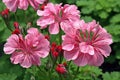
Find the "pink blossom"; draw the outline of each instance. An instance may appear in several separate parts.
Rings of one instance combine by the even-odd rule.
[[[28,33],[25,37],[24,39],[23,36],[21,34],[19,35],[14,34],[10,36],[7,40],[7,42],[4,46],[4,52],[7,54],[12,54],[11,58],[10,59],[13,64],[17,64],[19,63],[22,67],[27,68],[28,68],[33,65],[39,65],[41,64],[40,59],[40,58],[44,58],[48,56],[50,48],[49,50],[49,42],[41,33],[40,34],[36,28],[31,28],[26,32]]]
[[[80,17],[79,13],[80,13],[78,9],[77,11],[77,7],[75,5],[71,5],[65,4],[67,5],[62,6],[62,4],[55,4],[55,5],[52,3],[48,3],[44,8],[44,10],[38,10],[37,13],[40,17],[41,16],[37,21],[37,25],[41,26],[41,29],[43,29],[47,27],[49,24],[49,32],[52,34],[58,34],[60,29],[59,30],[60,26],[62,30],[63,30],[74,22],[75,22],[79,21]]]
[[[62,45],[64,52],[64,56],[68,61],[73,60],[76,65],[80,66],[84,66],[88,64],[88,65],[99,66],[104,62],[104,58],[103,56],[107,57],[108,56],[110,55],[111,49],[109,45],[112,43],[112,39],[110,34],[103,28],[98,24],[96,24],[96,21],[91,21],[93,22],[85,23],[82,19],[79,24],[79,27],[75,28],[71,27],[65,30],[65,34],[66,35],[62,36],[63,41]]]
[[[17,8],[25,10],[28,8],[29,4],[35,9],[38,9],[39,5],[39,4],[43,4],[45,0],[3,0],[3,1],[9,10],[15,12]]]

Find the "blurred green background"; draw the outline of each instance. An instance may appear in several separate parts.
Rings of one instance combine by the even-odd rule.
[[[81,19],[83,19],[87,22],[91,21],[94,19],[98,22],[99,22],[101,26],[105,28],[112,36],[114,43],[111,45],[112,49],[111,55],[107,58],[105,60],[104,64],[98,68],[96,67],[85,67],[81,70],[80,75],[78,75],[76,80],[120,80],[120,0],[50,0],[50,2],[57,3],[69,4],[73,4],[77,5],[81,13]],[[44,75],[39,70],[38,72],[34,72],[35,68],[34,67],[26,70],[26,69],[21,68],[19,65],[12,65],[9,59],[10,56],[9,55],[5,55],[3,51],[3,46],[6,40],[10,35],[11,33],[7,28],[4,22],[4,20],[1,15],[0,17],[0,80],[50,80],[46,78],[46,79],[41,78],[39,79],[34,79],[30,77],[33,76],[34,76],[39,73],[39,75],[46,76]],[[20,17],[23,17],[24,13],[22,10],[18,10],[17,13],[10,13],[10,24],[9,22],[11,29],[13,26],[13,22],[17,20],[21,24],[21,26],[25,26],[28,22],[32,22],[35,27],[36,25],[36,21],[38,18],[35,11],[31,8],[30,8],[25,12],[27,16],[31,16],[32,13],[32,17],[31,17],[28,19],[27,20]],[[0,0],[0,12],[6,8],[5,6],[2,2],[2,0]],[[74,71],[74,65],[72,65],[71,72]],[[52,79],[55,80],[60,80],[55,77]],[[31,70],[33,70],[33,73],[31,73]],[[55,75],[57,75],[53,73],[54,77]],[[17,18],[16,20],[16,16],[17,16]],[[89,72],[86,72],[87,71]],[[83,77],[80,77],[81,76]]]

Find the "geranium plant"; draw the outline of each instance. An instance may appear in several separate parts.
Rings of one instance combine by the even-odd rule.
[[[63,3],[57,4],[51,2],[47,0],[2,0],[2,2],[6,5],[6,9],[1,12],[1,15],[7,27],[11,32],[11,34],[6,40],[3,50],[5,54],[9,54],[10,56],[10,60],[12,64],[18,64],[23,68],[27,69],[26,73],[30,74],[30,78],[27,80],[77,80],[82,79],[82,73],[80,72],[85,72],[86,66],[88,66],[92,68],[92,66],[97,66],[95,67],[101,66],[101,65],[104,61],[104,57],[108,57],[110,55],[111,51],[110,44],[112,44],[112,38],[110,34],[97,22],[94,20],[90,22],[85,22],[84,20],[80,19],[80,12],[77,7],[76,5],[64,4]],[[10,17],[13,13],[16,19],[13,23],[12,27],[9,27],[11,22]],[[28,14],[32,16],[29,16],[26,14],[30,8],[35,14],[28,13]],[[25,15],[25,17],[19,17],[18,13],[20,12],[18,11],[23,11],[22,15]],[[19,19],[23,19],[21,18],[25,18],[26,22],[19,22]],[[21,25],[22,23],[26,24],[26,27],[22,27]],[[28,19],[32,19],[30,23]]]

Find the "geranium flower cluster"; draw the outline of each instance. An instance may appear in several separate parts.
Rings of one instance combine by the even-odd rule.
[[[21,66],[27,68],[29,68],[32,64],[36,65],[40,65],[41,64],[40,59],[41,58],[46,58],[44,57],[48,56],[49,52],[50,48],[49,50],[50,45],[49,41],[46,39],[45,38],[43,35],[44,34],[39,33],[38,29],[34,28],[31,28],[27,30],[27,34],[28,33],[24,38],[22,34],[13,34],[7,39],[7,43],[4,46],[4,52],[7,54],[12,54],[11,58],[10,58],[12,63],[16,64],[20,63]]]
[[[60,30],[60,28],[63,30],[68,27],[69,27],[69,25],[79,22],[80,18],[79,12],[80,13],[78,9],[77,11],[77,6],[73,5],[69,5],[67,4],[63,6],[61,5],[63,4],[56,4],[54,5],[53,3],[49,3],[45,6],[44,10],[38,10],[37,13],[40,17],[41,16],[37,21],[37,25],[41,26],[41,29],[43,29],[47,27],[49,24],[49,30],[50,34],[58,34]]]
[[[77,7],[78,6],[66,4],[63,7],[62,4],[57,4],[49,3],[44,5],[44,9],[40,10],[39,10],[36,12],[38,16],[40,16],[36,23],[42,29],[49,27],[48,29],[51,36],[53,34],[58,34],[62,30],[65,34],[63,35],[59,34],[62,40],[61,44],[58,47],[56,44],[52,44],[52,46],[50,46],[50,41],[48,35],[45,39],[45,36],[41,33],[39,32],[37,28],[29,28],[25,37],[23,35],[19,29],[20,28],[14,29],[19,31],[20,32],[14,31],[13,33],[7,40],[6,44],[4,46],[4,51],[6,54],[10,54],[12,55],[10,59],[13,64],[17,64],[19,63],[22,67],[27,68],[31,67],[33,65],[39,65],[41,64],[40,59],[48,56],[51,49],[52,54],[54,58],[57,58],[62,51],[63,55],[62,57],[64,57],[67,61],[71,61],[71,60],[78,66],[92,65],[93,66],[100,66],[104,61],[104,57],[105,57],[109,56],[111,51],[110,44],[112,44],[112,39],[111,35],[94,20],[91,22],[86,23],[84,20],[80,20],[80,12]],[[15,12],[17,8],[23,9],[25,10],[27,9],[29,4],[36,9],[37,9],[39,5],[37,4],[41,4],[44,3],[45,0],[3,0],[3,1],[6,5],[10,11],[14,11]],[[59,72],[59,73],[63,73],[67,72],[63,65],[59,65],[60,64],[60,62],[55,70]],[[18,26],[17,22],[13,25]]]
[[[88,64],[88,65],[99,66],[103,63],[104,59],[103,56],[107,57],[108,56],[110,55],[111,49],[109,45],[112,43],[112,39],[110,34],[103,28],[97,23],[95,22],[97,21],[91,21],[93,22],[86,23],[82,20],[81,19],[79,27],[75,28],[71,27],[69,29],[65,30],[65,35],[63,37],[63,41],[62,45],[64,50],[65,50],[64,52],[64,56],[68,61],[73,60],[76,65],[80,66],[84,66]]]
[[[3,1],[9,10],[13,12],[17,12],[16,11],[17,8],[25,10],[27,9],[30,4],[34,9],[38,9],[39,5],[39,4],[43,4],[46,0],[3,0]]]

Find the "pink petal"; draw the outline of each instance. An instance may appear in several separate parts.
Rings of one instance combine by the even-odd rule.
[[[36,65],[40,65],[41,64],[40,61],[40,57],[38,55],[35,54],[30,56],[31,58],[31,60],[32,64]]]
[[[57,15],[57,13],[56,6],[52,3],[48,3],[46,7],[48,9],[54,14]]]
[[[78,57],[79,53],[78,49],[74,49],[71,51],[64,51],[64,57],[65,57],[67,61],[74,60]]]
[[[50,34],[58,34],[59,32],[59,24],[57,23],[53,23],[55,24],[52,24],[49,26],[49,30]]]
[[[90,59],[88,63],[90,65],[97,66],[101,66],[101,65],[104,61],[104,59],[102,55],[96,52],[95,51],[96,54],[91,56],[89,59]]]
[[[97,52],[98,51],[106,57],[110,55],[111,51],[111,49],[109,45],[102,45],[97,47],[96,48]]]
[[[27,10],[25,9],[27,9],[29,4],[27,0],[19,0],[19,6],[17,6],[21,9]]]
[[[79,44],[80,50],[82,53],[87,53],[91,55],[92,55],[96,54],[94,52],[94,48],[90,45],[88,45],[84,42],[83,42]]]
[[[20,64],[22,67],[27,68],[31,67],[32,63],[31,60],[30,55],[25,55],[24,59]]]
[[[86,54],[82,53],[78,55],[80,56],[76,58],[78,59],[76,59],[75,58],[74,63],[79,66],[83,66],[87,65],[88,61]]]
[[[99,37],[98,35],[98,39],[97,37],[94,43],[96,46],[98,44],[99,45],[103,44],[101,45],[108,44],[109,45],[113,43],[111,35],[107,33],[102,33],[102,35],[101,33]]]
[[[52,16],[48,16],[50,17],[47,16],[45,17],[41,17],[41,18],[37,20],[37,25],[42,26],[50,25],[50,24],[54,23],[54,17]]]
[[[21,63],[24,58],[24,54],[21,52],[14,52],[11,57],[10,59],[13,64],[16,64]]]
[[[19,0],[6,0],[8,1],[4,0],[3,1],[9,10],[15,12],[18,6],[19,2]]]
[[[63,35],[62,36],[62,40],[65,40],[65,37],[67,36]]]
[[[50,49],[49,48],[47,44],[46,46],[48,47],[42,47],[35,49],[34,53],[38,55],[39,57],[44,58],[48,56],[49,54]],[[38,45],[38,47],[39,47],[39,46]]]
[[[44,39],[41,39],[41,40],[37,47],[34,49],[34,53],[38,55],[39,57],[44,58],[48,56],[49,55],[50,47],[49,49],[50,44],[48,40]]]
[[[19,46],[19,39],[17,35],[15,34],[11,35],[7,40],[7,42],[4,46],[4,51],[6,54],[10,54],[14,52]]]
[[[72,14],[73,15],[79,14],[79,11],[77,10],[77,6],[74,5],[69,5],[68,4],[63,7],[66,7],[64,11],[64,13]],[[67,7],[66,6],[67,6]]]
[[[34,0],[40,4],[42,4],[47,0]]]
[[[39,10],[37,10],[37,15],[42,16],[43,16],[44,12],[45,11]]]
[[[74,45],[72,44],[67,44],[63,46],[62,49],[69,51],[71,51],[74,47]]]
[[[16,49],[17,48],[8,47],[4,47],[4,50],[5,54],[12,54]]]
[[[29,0],[30,5],[35,9],[38,9],[39,5],[39,3],[34,0]]]
[[[29,28],[27,31],[27,33],[35,35],[40,33],[39,32],[37,28]]]
[[[64,31],[72,27],[71,23],[69,21],[65,20],[61,22],[60,25],[62,30]]]

